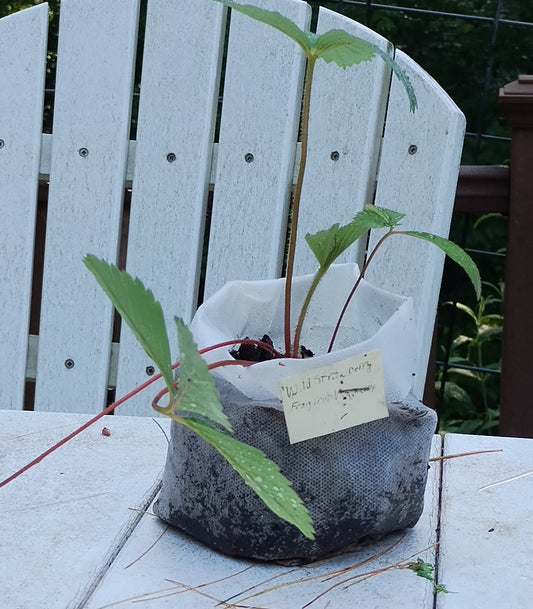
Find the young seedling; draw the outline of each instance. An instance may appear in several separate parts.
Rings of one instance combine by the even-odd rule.
[[[356,215],[351,223],[341,227],[337,224],[313,235],[307,234],[306,241],[317,259],[319,266],[302,307],[295,333],[295,341],[299,342],[302,327],[309,302],[319,282],[333,262],[353,243],[370,229],[388,229],[369,254],[353,287],[349,294],[341,311],[330,342],[328,353],[332,350],[343,317],[347,308],[376,253],[386,240],[394,235],[402,235],[420,239],[432,243],[462,267],[471,281],[478,299],[481,293],[481,281],[478,269],[469,255],[456,244],[447,239],[425,232],[396,230],[405,216],[401,213],[372,205],[368,205]]]
[[[432,242],[467,271],[479,299],[481,282],[477,268],[472,260],[459,246],[441,237],[423,232],[396,230],[404,214],[367,204],[364,210],[356,215],[352,222],[342,227],[337,224],[314,235],[306,235],[307,242],[320,264],[302,306],[293,337],[291,337],[291,316],[292,284],[301,197],[307,162],[310,107],[314,70],[317,61],[322,60],[328,63],[333,63],[344,69],[371,60],[377,55],[388,65],[404,87],[409,101],[410,111],[414,112],[417,107],[416,95],[407,74],[390,56],[377,46],[349,34],[343,30],[331,30],[319,35],[301,29],[293,22],[277,12],[266,10],[252,5],[236,3],[231,0],[216,0],[232,9],[279,30],[301,47],[306,59],[306,65],[301,116],[301,157],[292,202],[285,281],[284,312],[284,331],[285,353],[286,357],[298,357],[300,352],[300,339],[302,328],[311,299],[319,283],[335,260],[351,245],[371,229],[387,228],[388,232],[382,237],[368,257],[359,277],[341,313],[329,347],[331,351],[343,315],[359,283],[375,254],[386,239],[394,234],[410,236]]]
[[[434,595],[437,595],[439,593],[448,593],[445,584],[436,584],[434,577],[434,573],[435,569],[434,566],[418,558],[416,562],[410,562],[405,566],[410,569],[418,576],[428,580],[432,583],[433,587]]]

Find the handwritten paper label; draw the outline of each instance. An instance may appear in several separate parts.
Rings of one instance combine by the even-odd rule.
[[[291,444],[345,429],[388,416],[388,412],[385,401],[383,376],[380,351],[371,351],[324,367],[313,369],[301,374],[279,380],[280,394]]]

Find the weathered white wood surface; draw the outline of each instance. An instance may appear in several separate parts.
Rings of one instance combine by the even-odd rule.
[[[239,606],[260,608],[299,609],[332,586],[337,586],[317,602],[316,607],[330,606],[339,609],[360,606],[370,609],[395,609],[401,607],[433,608],[433,590],[430,584],[414,576],[410,570],[394,569],[378,574],[347,589],[345,585],[357,581],[353,576],[364,574],[402,562],[415,561],[419,557],[430,563],[434,563],[438,507],[438,492],[440,464],[432,466],[426,493],[426,503],[424,513],[416,527],[405,534],[396,534],[340,557],[298,568],[267,564],[226,557],[167,527],[153,516],[146,515],[89,601],[86,609],[104,609],[107,605],[134,598],[138,601],[144,600],[147,608],[161,609],[179,606],[189,609],[205,609],[216,607],[218,602],[226,600]],[[440,438],[435,437],[433,454],[440,454]],[[343,569],[348,570],[331,579],[328,574]]]
[[[210,180],[212,145],[218,99],[221,50],[224,40],[224,7],[219,3],[167,0],[148,3],[144,48],[140,103],[136,141],[135,174],[129,220],[127,270],[151,285],[166,314],[172,352],[177,360],[177,336],[173,319],[176,314],[189,323],[196,308],[208,191]],[[146,368],[154,365],[138,344],[129,328],[123,323],[121,332],[117,387],[117,395],[123,395],[147,379]],[[149,401],[143,394],[126,402],[118,414],[148,414]]]
[[[402,535],[397,535],[320,565],[296,570],[274,565],[263,565],[220,555],[175,531],[169,529],[151,514],[142,515],[134,510],[148,509],[166,452],[166,438],[151,419],[135,417],[107,417],[16,480],[0,489],[0,532],[3,561],[0,583],[0,605],[10,609],[32,609],[99,608],[134,597],[140,602],[124,602],[124,606],[208,608],[217,605],[213,600],[195,592],[187,592],[166,578],[191,586],[198,586],[245,571],[225,581],[200,588],[200,592],[222,599],[244,591],[253,585],[259,585],[255,592],[280,584],[370,561],[329,582],[319,579],[286,587],[272,594],[260,596],[244,605],[297,609],[330,586],[352,576],[420,557],[431,563],[435,561],[435,549],[440,463],[432,465],[426,496],[426,506],[421,520],[394,548],[386,552]],[[4,478],[85,420],[86,416],[76,414],[0,411],[0,478]],[[340,586],[321,600],[320,608],[330,599],[331,606],[351,608],[358,602],[371,609],[395,609],[400,606],[432,609],[433,603],[432,586],[408,570],[392,569],[344,591]],[[436,437],[433,453],[440,454],[440,438]],[[111,431],[110,437],[101,436],[103,425]]]
[[[0,607],[7,609],[61,609],[82,607],[94,584],[108,568],[116,554],[137,524],[143,510],[147,509],[157,490],[157,485],[165,458],[167,441],[163,432],[151,418],[108,416],[72,440],[32,469],[0,490]],[[0,412],[0,479],[6,478],[87,420],[87,415],[12,411]],[[101,432],[105,425],[111,434],[104,437]],[[167,421],[161,423],[168,429]]]
[[[61,5],[54,115],[52,152],[36,392],[36,409],[87,412],[97,412],[105,405],[111,340],[112,306],[81,261],[88,252],[115,261],[117,256],[128,145],[139,0],[91,0],[64,0]]]
[[[445,454],[454,454],[477,450],[502,449],[502,452],[482,454],[449,460],[444,463],[442,495],[440,552],[439,563],[440,579],[452,593],[438,597],[437,609],[461,609],[482,607],[486,609],[527,609],[533,606],[533,557],[533,440],[527,439],[475,437],[449,434],[445,439]]]
[[[0,20],[0,67],[2,83],[0,87],[0,300],[0,384],[4,408],[22,408],[26,365],[26,348],[28,341],[33,255],[33,247],[41,139],[48,12],[47,5],[42,5]]]
[[[418,558],[435,563],[434,543],[439,529],[438,579],[451,593],[437,596],[437,609],[494,608],[528,609],[531,605],[531,546],[533,539],[533,440],[450,435],[444,438],[444,455],[503,448],[502,452],[460,457],[444,461],[441,481],[441,461],[432,462],[424,513],[416,527],[393,549],[386,552],[398,535],[318,566],[295,570],[224,557],[166,527],[149,513],[142,515],[134,510],[149,510],[166,452],[166,438],[150,418],[128,417],[107,417],[0,491],[0,538],[2,542],[2,577],[0,581],[0,605],[10,609],[75,608],[102,609],[122,600],[117,606],[208,608],[238,592],[242,601],[251,585],[254,592],[372,559],[338,578],[327,581],[319,578],[279,589],[246,601],[243,605],[297,609],[340,580]],[[77,414],[1,411],[0,416],[0,475],[3,479],[88,418]],[[360,606],[378,609],[404,607],[433,608],[432,585],[403,569],[392,569],[349,587],[339,586],[320,599],[315,606],[336,608]],[[112,432],[107,438],[100,433],[104,424]],[[433,454],[439,454],[440,438],[436,438]],[[191,591],[175,582],[198,588]]]

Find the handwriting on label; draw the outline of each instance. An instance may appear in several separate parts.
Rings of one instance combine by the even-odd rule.
[[[388,416],[384,393],[383,375],[379,351],[372,351],[326,366],[308,371],[279,381],[280,393],[291,443],[297,442],[327,434]]]

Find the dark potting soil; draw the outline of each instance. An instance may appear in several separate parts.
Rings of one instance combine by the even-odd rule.
[[[237,348],[230,351],[230,355],[237,360],[243,360],[256,362],[260,362],[280,358],[283,356],[276,351],[277,355],[271,351],[259,345],[244,343]],[[269,336],[265,334],[260,340],[262,342],[275,349],[272,341]],[[251,340],[248,336],[244,340]]]
[[[276,352],[275,353],[259,345],[242,343],[237,349],[231,349],[230,354],[234,359],[255,362],[260,362],[287,357],[275,349],[273,342],[267,334],[264,334],[260,341],[272,347]],[[300,349],[300,354],[302,358],[308,358],[313,357],[314,353],[301,344]],[[243,340],[250,340],[248,336]]]

